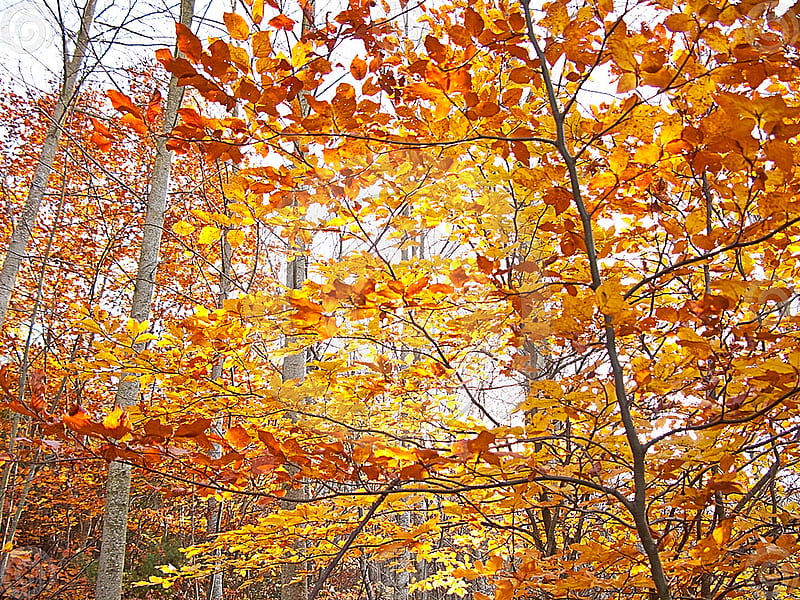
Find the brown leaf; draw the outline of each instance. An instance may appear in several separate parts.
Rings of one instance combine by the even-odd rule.
[[[446,47],[440,43],[438,39],[428,34],[425,39],[424,44],[429,56],[437,63],[441,63],[445,61],[446,57]]]
[[[180,425],[175,432],[174,437],[180,437],[191,438],[199,436],[202,434],[211,426],[212,420],[208,418],[199,418],[194,421]]]

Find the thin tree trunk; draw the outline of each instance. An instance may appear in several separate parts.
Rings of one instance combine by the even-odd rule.
[[[411,552],[405,547],[396,559],[392,574],[393,600],[409,600],[409,587],[411,583],[411,579],[409,571],[410,564],[413,560]],[[396,516],[396,522],[400,525],[404,532],[411,531],[411,514],[410,510],[404,510]]]
[[[156,141],[156,152],[151,174],[144,229],[130,316],[138,322],[148,321],[153,296],[167,202],[172,156],[166,146],[167,138],[175,124],[184,89],[177,86],[177,77],[171,76],[164,111],[163,135]],[[131,476],[131,465],[115,461],[109,465],[102,541],[97,574],[96,600],[117,600],[121,599],[122,579],[124,568],[128,510]],[[133,377],[124,375],[117,390],[115,402],[124,408],[136,403],[139,395],[139,381]],[[181,0],[180,11],[180,22],[190,28],[194,10],[194,0]]]
[[[307,566],[302,562],[286,562],[281,565],[280,579],[281,583],[281,600],[306,600],[308,593],[308,580],[301,574]],[[300,289],[307,276],[307,265],[304,246],[297,243],[293,249],[297,252],[296,256],[287,262],[286,269],[286,284],[291,289]],[[306,352],[304,350],[294,355],[288,356],[284,359],[282,367],[282,380],[287,381],[291,380],[302,381],[306,376]],[[288,489],[281,503],[282,510],[290,510],[297,507],[297,500],[303,500],[307,498],[307,489],[303,486]],[[301,26],[301,38],[314,27],[315,11],[315,0],[308,0],[303,7],[303,14]],[[302,115],[306,116],[309,112],[309,108],[302,93],[298,98]],[[288,345],[292,340],[287,340]]]
[[[305,564],[301,562],[286,562],[281,565],[281,600],[306,600],[308,592],[306,578],[302,576],[302,572],[305,568]],[[284,359],[282,370],[282,377],[284,381],[296,380],[300,381],[305,378],[306,368],[306,354],[304,350]],[[301,248],[294,248],[301,251],[295,258],[287,263],[286,272],[287,286],[292,289],[299,289],[307,275],[306,259]],[[287,490],[281,505],[282,509],[289,510],[295,508],[298,500],[306,499],[308,493],[304,487],[294,487]],[[292,340],[287,340],[288,344]]]
[[[18,401],[22,402],[27,384],[30,364],[30,354],[36,323],[42,302],[44,284],[56,232],[60,224],[66,197],[67,166],[65,161],[60,197],[56,210],[55,219],[50,231],[37,284],[36,294],[31,311],[26,342],[22,356],[18,390]],[[13,499],[9,495],[9,485],[11,477],[19,467],[18,461],[12,461],[6,464],[0,477],[0,522],[3,526],[0,536],[0,542],[4,548],[8,544],[13,544],[21,515],[29,493],[33,478],[39,469],[37,465],[40,453],[37,449],[36,458],[31,462],[23,491],[14,510]],[[17,432],[23,417],[18,413],[14,413],[11,423],[7,453],[13,456],[16,450]],[[0,555],[0,588],[4,579],[10,555],[6,552]],[[6,500],[8,500],[8,515],[6,515]],[[53,402],[51,409],[55,406]]]
[[[68,59],[64,47],[64,78],[51,120],[46,133],[24,207],[14,227],[0,274],[0,328],[4,324],[11,296],[22,260],[25,256],[27,244],[31,238],[39,208],[44,196],[55,159],[68,110],[78,90],[79,75],[86,57],[89,40],[89,32],[94,19],[96,0],[86,0],[72,58]]]
[[[221,264],[219,284],[220,290],[217,306],[223,308],[224,302],[229,296],[231,285],[232,261],[232,248],[227,239],[228,228],[223,228],[220,238],[221,252]],[[220,532],[222,523],[223,501],[212,497],[208,501],[208,511],[207,534],[212,537]],[[223,570],[217,570],[209,576],[207,600],[223,600]],[[220,358],[212,368],[212,378],[215,382],[222,377],[223,372],[224,358]],[[212,458],[217,459],[221,457],[221,447],[215,443],[210,453]],[[223,427],[221,419],[217,419],[213,425],[214,433],[221,436]],[[219,548],[214,550],[214,554],[221,557],[221,552]],[[219,189],[223,189],[221,180]],[[226,201],[226,215],[227,213],[227,199]]]

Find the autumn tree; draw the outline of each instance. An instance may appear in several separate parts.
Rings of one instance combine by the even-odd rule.
[[[316,148],[314,157],[292,167],[310,199],[337,216],[315,227],[340,227],[367,245],[342,261],[317,267],[321,283],[306,283],[306,297],[292,298],[296,321],[314,339],[358,339],[350,352],[377,357],[371,364],[383,380],[380,396],[398,398],[386,388],[396,372],[418,392],[448,387],[473,405],[481,419],[460,427],[476,437],[405,454],[395,445],[388,463],[402,481],[422,481],[365,493],[379,499],[411,493],[455,496],[460,520],[474,512],[483,534],[502,540],[515,533],[525,540],[495,561],[466,563],[460,575],[494,579],[499,597],[538,592],[597,594],[604,588],[667,598],[688,594],[711,598],[745,589],[747,576],[796,552],[790,487],[770,497],[762,493],[778,480],[757,449],[792,453],[796,370],[790,361],[794,316],[784,308],[793,295],[772,282],[793,280],[794,264],[786,259],[797,220],[792,215],[793,41],[758,29],[756,4],[654,6],[641,18],[638,7],[596,3],[575,9],[553,1],[539,20],[527,4],[429,7],[431,32],[422,51],[395,52],[397,32],[386,17],[352,4],[324,30],[298,40],[289,59],[267,55],[271,33],[231,28],[232,44],[209,48],[208,60],[218,71],[168,59],[165,64],[212,101],[242,101],[250,124],[217,119],[181,133],[204,144],[228,143],[231,152],[253,143],[253,156],[292,152],[282,141]],[[459,249],[456,260],[390,262],[380,248],[416,225],[399,212],[393,185],[420,198],[410,211],[425,227],[442,228]],[[469,385],[490,364],[511,383],[520,368],[530,390],[519,406],[525,425],[506,420]],[[350,63],[350,82],[308,99],[312,113],[304,117],[292,102],[301,90],[319,90],[338,73],[326,56],[347,36],[363,44],[364,53]],[[429,387],[389,352],[398,345],[382,336],[395,323],[405,344],[415,336],[430,358]],[[603,69],[616,87],[618,97],[585,109],[593,77]],[[556,378],[527,373],[524,351],[539,342]],[[438,178],[402,176],[428,164],[414,164],[429,148],[441,148]],[[323,359],[327,386],[341,385],[349,361],[336,368]],[[356,469],[369,469],[372,455],[351,451]],[[275,31],[294,27],[286,16],[269,21]],[[486,360],[466,358],[478,352],[487,343]],[[254,169],[249,186],[265,185]],[[381,468],[368,478],[380,483]]]
[[[219,235],[255,255],[265,232],[273,238],[278,264],[289,254],[309,266],[301,281],[279,284],[280,268],[252,269],[260,290],[235,289],[221,307],[197,306],[191,314],[168,318],[147,344],[126,346],[110,335],[102,355],[157,390],[161,401],[131,405],[104,418],[69,415],[61,426],[88,436],[87,446],[212,497],[252,499],[260,508],[239,526],[186,550],[188,564],[149,579],[166,587],[181,577],[204,577],[224,566],[247,580],[278,578],[287,565],[309,578],[309,598],[355,590],[335,582],[358,570],[359,561],[413,556],[411,593],[509,598],[732,598],[797,590],[797,472],[798,318],[793,309],[798,227],[794,158],[798,125],[796,46],[790,25],[757,3],[695,2],[614,5],[603,0],[577,6],[557,0],[541,7],[502,0],[422,5],[423,44],[406,40],[398,8],[354,1],[310,30],[275,6],[253,0],[248,16],[225,14],[228,37],[205,41],[178,27],[180,57],[162,49],[157,55],[179,85],[193,89],[207,104],[180,111],[169,148],[240,164],[225,188],[230,215],[199,211],[173,225],[174,234],[224,252]],[[310,358],[301,377],[285,377],[285,358],[302,354]],[[89,379],[102,362],[89,357],[81,366]],[[210,374],[219,361],[231,367],[223,378]],[[221,435],[210,428],[221,414],[228,425]],[[394,516],[410,511],[418,516],[403,523]],[[307,493],[287,493],[301,481]]]
[[[5,322],[8,307],[18,271],[25,254],[25,249],[31,237],[39,207],[46,191],[62,131],[68,111],[77,91],[83,65],[87,52],[96,4],[95,0],[88,0],[81,13],[80,24],[71,52],[65,44],[63,51],[63,76],[59,93],[47,129],[47,133],[42,143],[39,160],[30,185],[27,199],[8,241],[8,246],[0,275],[0,326]],[[68,38],[65,31],[65,43]]]
[[[172,152],[167,146],[167,136],[159,136],[156,140],[155,157],[150,177],[143,234],[130,314],[131,319],[137,328],[147,327],[155,285],[155,280],[167,207],[168,191],[172,158]],[[97,600],[112,600],[120,598],[125,558],[128,509],[131,479],[131,465],[120,461],[112,461],[109,466],[107,481],[104,516],[103,537],[98,565],[96,596]],[[170,131],[176,121],[183,93],[177,84],[177,78],[171,77],[163,110],[163,127],[165,132]],[[115,401],[117,410],[137,404],[140,384],[135,375],[122,373]],[[194,14],[194,0],[181,0],[179,24],[189,32]],[[123,99],[119,107],[138,117],[135,107],[127,106]]]

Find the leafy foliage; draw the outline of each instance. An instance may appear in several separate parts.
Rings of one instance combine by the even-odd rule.
[[[163,588],[225,568],[237,575],[242,590],[274,577],[284,562],[304,564],[315,594],[343,595],[336,580],[374,560],[412,574],[411,593],[509,598],[749,598],[759,590],[798,593],[798,315],[795,311],[800,222],[795,164],[799,117],[797,43],[754,3],[658,2],[645,5],[551,1],[538,11],[525,2],[456,2],[405,8],[425,27],[421,40],[411,40],[391,7],[355,2],[296,37],[297,21],[254,0],[250,15],[225,14],[228,37],[203,40],[179,25],[177,54],[161,49],[156,57],[191,93],[169,143],[184,158],[174,182],[175,209],[160,274],[162,287],[152,323],[124,322],[115,303],[74,302],[62,326],[80,350],[45,361],[24,394],[7,368],[7,405],[30,420],[32,446],[59,447],[136,464],[170,503],[213,498],[228,505],[227,530],[209,539],[187,541],[186,562],[147,576]],[[113,138],[143,144],[159,114],[159,95],[138,98],[116,91],[108,95],[124,133],[95,122],[91,142],[98,152],[114,152]],[[117,376],[138,377],[146,394],[128,411],[103,404],[104,390]],[[281,282],[282,263],[307,260],[310,277],[296,288]],[[305,377],[286,381],[281,375],[281,359],[299,352],[309,361]],[[231,297],[220,302],[222,252],[232,252]],[[59,377],[83,395],[53,402]],[[291,509],[289,489],[309,490]],[[164,526],[175,530],[182,522],[172,514]],[[364,586],[379,587],[361,568]]]

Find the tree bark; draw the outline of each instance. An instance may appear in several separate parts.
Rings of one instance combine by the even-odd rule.
[[[140,323],[148,320],[153,296],[167,202],[172,156],[166,145],[168,136],[175,124],[184,89],[177,86],[177,78],[173,76],[170,80],[164,111],[163,134],[156,141],[156,152],[150,178],[150,186],[141,248],[130,316]],[[102,541],[98,567],[96,590],[96,600],[120,600],[122,591],[122,579],[124,568],[128,510],[131,476],[131,465],[115,461],[109,465]],[[139,381],[123,373],[114,402],[125,408],[136,403],[139,395]],[[194,10],[194,0],[181,0],[180,11],[180,22],[190,28]]]
[[[86,0],[72,58],[67,59],[67,49],[64,47],[64,78],[49,126],[47,130],[24,206],[10,237],[6,254],[0,274],[0,328],[4,324],[12,293],[20,266],[25,254],[27,245],[31,238],[37,215],[46,190],[57,152],[68,110],[79,88],[78,78],[86,56],[89,40],[89,32],[94,19],[96,0]]]
[[[305,563],[301,562],[286,562],[281,565],[280,579],[281,585],[281,600],[306,600],[308,593],[308,581],[302,574],[306,567]],[[293,249],[298,253],[286,264],[286,279],[287,287],[291,289],[300,289],[307,276],[307,265],[304,246],[296,243]],[[305,350],[285,358],[282,367],[282,380],[287,381],[294,380],[299,381],[304,380],[306,373],[306,352]],[[290,510],[296,507],[298,500],[303,500],[307,498],[307,491],[305,486],[289,488],[280,504],[283,510]],[[303,7],[303,13],[301,25],[301,40],[308,31],[314,27],[315,9],[315,0],[308,0]],[[298,98],[300,105],[301,112],[304,116],[309,114],[309,108],[302,93]],[[287,339],[287,345],[292,340]],[[296,549],[302,551],[301,547]]]
[[[307,579],[301,575],[306,565],[302,562],[284,562],[281,566],[280,580],[281,584],[281,600],[306,600],[308,593]],[[306,368],[306,359],[305,350],[284,359],[282,370],[282,377],[284,381],[300,381],[305,378]],[[304,255],[300,254],[287,263],[286,272],[287,287],[291,289],[299,289],[307,275],[306,260]],[[297,501],[306,499],[307,493],[305,487],[294,487],[287,490],[284,498],[281,502],[281,509],[290,510],[296,507]],[[295,549],[302,551],[301,547]],[[287,340],[288,344],[292,340]]]
[[[227,239],[228,228],[222,228],[220,239],[221,265],[219,281],[220,291],[218,298],[217,307],[222,308],[230,293],[232,268],[232,248]],[[221,528],[224,505],[222,500],[211,497],[208,502],[207,534],[212,537],[219,533]],[[207,600],[223,600],[223,573],[221,569],[212,573],[209,578]],[[223,376],[224,357],[220,357],[212,369],[212,380],[217,381]],[[223,432],[223,426],[222,419],[216,419],[213,425],[215,434],[222,436]],[[212,458],[218,459],[222,456],[221,447],[215,443],[210,453]],[[221,550],[218,548],[214,550],[214,554],[221,557]],[[219,189],[223,189],[221,180]],[[226,199],[226,211],[228,215]]]

